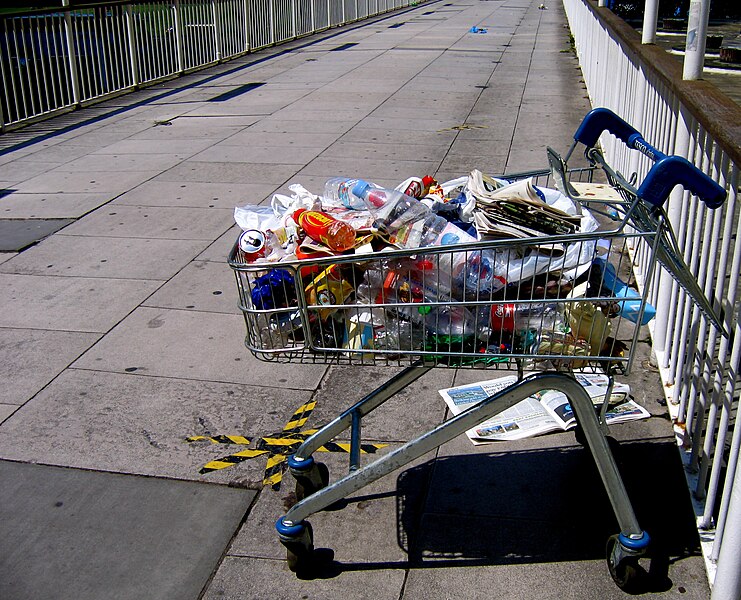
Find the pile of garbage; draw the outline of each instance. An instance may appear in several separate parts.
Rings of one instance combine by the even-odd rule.
[[[542,355],[591,356],[616,353],[610,319],[620,315],[630,318],[637,313],[641,301],[600,303],[575,301],[575,294],[615,296],[616,286],[629,291],[604,257],[607,251],[591,236],[580,240],[578,235],[595,231],[600,226],[591,213],[556,190],[536,186],[530,178],[513,181],[490,177],[475,169],[467,176],[440,184],[430,176],[410,178],[392,190],[360,179],[334,177],[326,182],[322,195],[315,195],[297,183],[290,186],[291,196],[275,194],[269,207],[245,206],[235,208],[235,220],[242,230],[232,256],[238,265],[249,265],[246,303],[259,318],[261,349],[289,349],[311,338],[313,348],[410,352],[422,350],[443,355]]]

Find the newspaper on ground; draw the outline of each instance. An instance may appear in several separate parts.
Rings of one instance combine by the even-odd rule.
[[[474,444],[523,439],[556,431],[566,431],[576,426],[576,419],[566,394],[553,390],[545,390],[527,398],[466,432]],[[440,390],[439,392],[454,415],[459,414],[472,406],[501,391],[517,382],[517,376],[511,375],[487,381]],[[630,398],[630,389],[627,384],[614,382],[605,417],[607,425],[627,421],[648,418],[650,413]],[[595,406],[601,406],[608,391],[609,379],[605,374],[574,373],[574,377],[586,390]]]

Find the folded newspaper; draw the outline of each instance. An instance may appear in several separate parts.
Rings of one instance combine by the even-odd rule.
[[[517,440],[556,431],[566,431],[576,426],[576,419],[566,394],[553,390],[546,390],[527,398],[466,432],[471,441],[476,445],[489,442]],[[512,375],[478,383],[440,390],[439,392],[454,416],[517,382],[517,377]],[[607,425],[650,417],[650,413],[630,398],[630,387],[626,384],[614,382],[605,418]],[[601,406],[608,390],[609,380],[606,375],[582,373],[577,373],[573,376],[585,389],[596,406]]]
[[[545,235],[570,234],[578,230],[581,223],[581,214],[569,214],[547,203],[542,191],[535,186],[530,178],[508,183],[488,177],[475,168],[469,175],[468,185],[469,193],[475,198],[476,206],[474,217],[477,230],[484,239],[541,237]]]

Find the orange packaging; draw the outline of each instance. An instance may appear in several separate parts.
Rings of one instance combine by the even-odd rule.
[[[299,209],[294,212],[293,218],[309,237],[333,250],[341,252],[353,248],[356,240],[356,233],[352,226],[325,213],[317,211],[309,211],[305,209]]]

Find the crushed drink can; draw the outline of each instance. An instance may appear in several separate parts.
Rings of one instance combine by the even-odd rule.
[[[266,254],[266,236],[262,231],[253,229],[244,231],[239,237],[238,242],[238,246],[241,253],[242,257],[245,262],[252,262],[260,258],[264,258]]]
[[[498,333],[504,333],[513,334],[516,327],[515,319],[516,313],[516,304],[497,304],[492,306],[491,311],[490,325],[493,332]]]
[[[306,300],[308,305],[315,306],[323,306],[334,305],[334,308],[321,309],[317,311],[321,319],[324,320],[330,315],[339,309],[336,307],[341,304],[353,293],[354,289],[350,282],[341,275],[338,265],[332,265],[317,275],[305,289]]]

